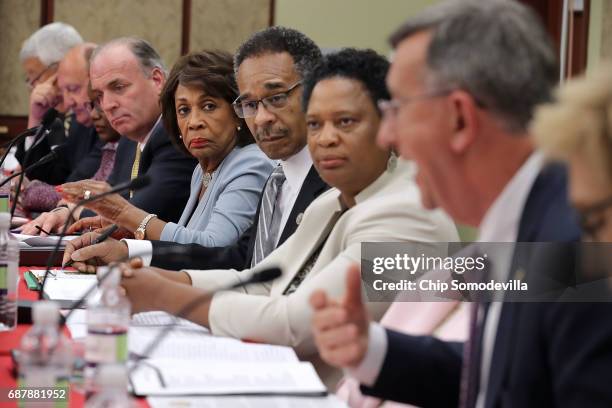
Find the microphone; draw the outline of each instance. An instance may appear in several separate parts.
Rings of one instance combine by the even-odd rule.
[[[137,190],[146,186],[150,183],[150,177],[147,175],[143,175],[127,182],[120,183],[116,185],[111,189],[107,191],[80,201],[71,209],[67,218],[59,235],[53,250],[48,258],[47,264],[41,285],[39,296],[39,300],[43,300],[44,287],[51,268],[56,255],[59,251],[61,245],[61,241],[65,235],[75,210],[86,204],[100,199],[109,195],[122,192],[126,190]]]
[[[11,175],[0,183],[0,187],[4,186],[8,182],[14,178],[19,176],[29,171],[37,168],[52,161],[57,159],[59,156],[59,151],[63,150],[62,145],[44,156],[36,162],[32,164],[24,169]]]
[[[32,146],[35,146],[42,138],[48,134],[48,129],[55,120],[59,114],[57,110],[50,108],[43,116],[41,125],[36,132],[34,136],[34,141]],[[16,191],[20,191],[26,171],[22,171],[20,175]],[[23,163],[28,163],[29,158],[33,149],[31,148],[26,151],[24,156]],[[17,200],[15,199],[11,208],[11,219],[13,216],[16,208]]]
[[[14,145],[22,140],[26,137],[37,133],[41,133],[45,130],[51,126],[58,116],[59,112],[51,107],[44,115],[41,122],[41,125],[30,128],[26,130],[18,135],[11,141],[6,145],[6,151],[0,159],[0,168],[1,168],[10,150]],[[24,163],[28,163],[27,162],[24,156]]]
[[[86,292],[81,298],[77,300],[70,306],[69,311],[62,319],[59,325],[63,325],[74,311],[82,306],[82,305],[93,292],[106,278],[110,274],[108,273],[99,278],[98,285],[93,286],[89,289]],[[162,248],[157,252],[162,256],[181,256],[190,254],[190,250],[183,246],[175,246],[171,247]],[[109,269],[122,262],[125,262],[130,260],[148,254],[145,252],[141,252],[123,258],[108,265]]]

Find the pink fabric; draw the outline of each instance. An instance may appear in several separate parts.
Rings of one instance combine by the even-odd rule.
[[[469,315],[469,303],[449,302],[394,302],[381,320],[381,324],[387,328],[414,335],[434,335],[440,339],[461,341],[467,338]],[[381,406],[388,407],[409,407],[409,405],[383,401],[376,398],[365,396],[359,391],[359,383],[354,379],[346,377],[339,383],[336,395],[353,408],[372,408]]]
[[[108,143],[102,147],[102,153],[99,167],[97,171],[93,177],[94,180],[102,181],[106,181],[110,175],[112,171],[114,166],[116,153],[117,143]]]
[[[54,186],[47,184],[38,180],[34,180],[22,191],[20,199],[21,206],[27,211],[40,212],[49,211],[56,206],[61,197],[55,190]]]

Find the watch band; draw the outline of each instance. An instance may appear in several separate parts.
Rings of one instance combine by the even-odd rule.
[[[138,227],[134,233],[135,239],[140,240],[144,240],[145,238],[146,232],[146,228],[151,219],[152,219],[158,216],[155,214],[149,214],[143,219]]]

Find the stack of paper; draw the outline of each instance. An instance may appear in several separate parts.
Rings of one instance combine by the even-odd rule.
[[[164,331],[168,324],[175,324],[146,360],[138,360],[132,368],[131,383],[135,394],[140,395],[320,395],[325,395],[326,389],[310,363],[300,362],[292,348],[274,345],[246,343],[235,339],[213,336],[204,328],[182,319],[177,322],[175,318],[163,312],[150,312],[134,316],[128,333],[128,347],[131,356],[143,357],[150,344]]]
[[[279,363],[261,361],[256,364],[225,361],[221,364],[217,362],[208,362],[199,360],[155,359],[150,359],[141,363],[132,371],[131,378],[134,394],[139,395],[234,395],[238,394],[259,395],[325,395],[327,390],[317,375],[312,365],[307,362]]]

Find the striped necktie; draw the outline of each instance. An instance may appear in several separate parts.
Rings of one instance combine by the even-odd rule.
[[[140,160],[141,156],[141,145],[139,142],[136,147],[135,156],[132,168],[131,173],[130,179],[133,180],[138,177],[139,173]],[[133,190],[130,190],[130,200],[133,196]]]
[[[255,266],[271,252],[275,249],[280,228],[280,224],[282,216],[278,198],[282,185],[286,179],[282,168],[279,164],[272,173],[266,185],[261,205],[257,227],[257,232],[251,266]]]

